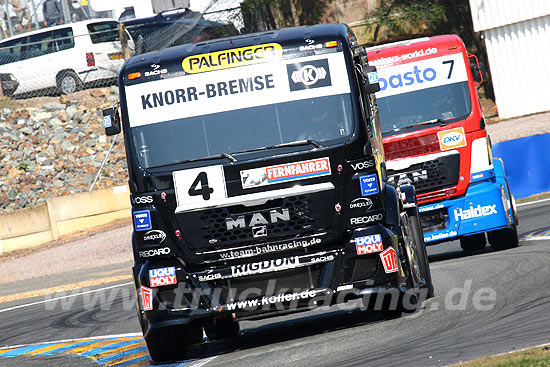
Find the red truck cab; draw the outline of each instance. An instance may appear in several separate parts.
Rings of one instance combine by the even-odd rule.
[[[428,245],[448,240],[460,239],[463,249],[469,251],[484,248],[487,236],[492,246],[498,249],[517,246],[517,218],[501,160],[492,158],[489,138],[486,132],[484,118],[476,88],[482,81],[481,69],[476,57],[468,53],[462,40],[457,35],[443,35],[416,39],[378,46],[368,50],[369,65],[377,67],[381,91],[376,94],[382,130],[389,182],[396,184],[408,182],[414,184],[417,192],[425,240]]]

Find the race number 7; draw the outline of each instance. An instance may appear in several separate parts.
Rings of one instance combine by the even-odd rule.
[[[191,204],[199,204],[204,203],[204,206],[208,206],[210,201],[214,201],[217,199],[222,199],[227,197],[225,180],[223,166],[219,165],[217,166],[210,166],[184,170],[173,172],[174,186],[178,206],[187,206]]]
[[[449,68],[448,79],[450,79],[453,71],[454,64],[454,60],[450,59],[452,60],[443,61],[442,64],[450,64]]]

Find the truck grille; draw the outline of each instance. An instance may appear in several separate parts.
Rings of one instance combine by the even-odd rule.
[[[458,184],[460,163],[460,153],[454,153],[447,155],[438,157],[435,159],[415,164],[403,170],[388,170],[388,175],[393,178],[389,181],[395,184],[404,179],[408,179],[415,187],[417,194],[422,194],[455,186]]]
[[[268,204],[252,207],[239,206],[211,209],[200,212],[184,213],[178,215],[179,223],[186,223],[186,227],[194,229],[192,231],[184,232],[185,238],[191,248],[195,250],[217,250],[229,247],[236,244],[241,245],[264,242],[268,239],[273,241],[285,238],[292,238],[296,235],[304,236],[321,230],[325,231],[332,226],[333,210],[330,203],[334,203],[334,193],[319,192],[314,194],[297,196],[274,200]],[[267,235],[254,237],[250,219],[255,213],[260,213],[269,223],[265,224]],[[283,220],[271,221],[269,217],[270,210],[284,211],[288,210],[290,220]],[[237,218],[242,217],[246,218],[242,222],[245,226],[228,229],[227,218]]]

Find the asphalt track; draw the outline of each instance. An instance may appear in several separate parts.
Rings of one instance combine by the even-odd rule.
[[[191,347],[188,360],[170,364],[166,366],[241,366],[245,365],[278,366],[386,366],[391,365],[438,366],[550,342],[550,287],[550,201],[544,201],[519,207],[521,244],[519,248],[495,253],[489,248],[477,254],[465,256],[456,242],[429,247],[431,266],[437,294],[415,313],[398,319],[385,320],[380,314],[361,311],[357,303],[346,304],[344,308],[323,308],[309,312],[255,322],[241,322],[241,336],[225,341],[207,342]],[[151,365],[136,319],[132,286],[127,279],[112,284],[63,292],[54,295],[0,303],[0,346],[0,366],[146,366]],[[58,276],[56,283],[76,283],[75,274]]]

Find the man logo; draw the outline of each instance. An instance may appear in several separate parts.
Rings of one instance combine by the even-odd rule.
[[[264,224],[264,226],[257,226],[252,228],[253,237],[255,238],[262,237],[266,237],[267,235],[267,228]]]
[[[315,84],[318,80],[326,78],[326,71],[323,67],[317,68],[311,65],[306,65],[299,70],[293,72],[291,78],[296,83],[302,83],[308,86]]]
[[[312,60],[306,63],[287,64],[287,70],[289,81],[290,91],[295,91],[328,86],[332,85],[331,81],[329,65],[327,59],[320,59],[318,60]]]
[[[290,213],[288,208],[283,208],[280,210],[272,210],[269,212],[269,216],[264,215],[261,213],[254,213],[250,216],[241,215],[234,219],[233,217],[226,218],[226,226],[228,230],[233,230],[233,229],[250,227],[253,228],[253,235],[255,233],[254,229],[259,227],[264,226],[270,223],[276,223],[280,221],[290,221]],[[256,237],[261,237],[259,236],[253,236]]]

